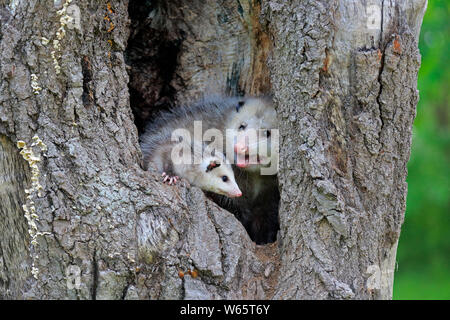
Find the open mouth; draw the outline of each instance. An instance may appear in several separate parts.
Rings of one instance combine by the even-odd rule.
[[[256,157],[256,161],[254,161],[255,157],[252,158],[253,161],[250,161],[250,156],[249,154],[245,154],[245,157],[243,157],[239,155],[237,157],[237,166],[241,168],[245,168],[252,164],[259,164],[262,162],[258,154]]]

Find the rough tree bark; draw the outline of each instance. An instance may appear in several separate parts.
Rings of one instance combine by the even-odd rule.
[[[282,299],[391,299],[396,248],[405,209],[407,163],[409,156],[412,124],[418,97],[416,82],[420,58],[417,47],[418,35],[427,0],[401,1],[388,0],[368,1],[282,1],[258,0],[236,1],[143,1],[130,4],[131,21],[128,14],[128,1],[40,1],[0,0],[0,298],[63,299],[207,299],[239,298]],[[256,247],[234,216],[207,199],[198,188],[162,186],[156,174],[141,170],[137,130],[154,110],[175,102],[192,100],[206,92],[240,94],[273,93],[280,121],[281,141],[279,178],[281,197],[279,240],[274,244]]]

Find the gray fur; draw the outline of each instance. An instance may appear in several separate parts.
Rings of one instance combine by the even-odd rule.
[[[278,214],[278,210],[280,195],[278,188],[278,181],[276,175],[261,175],[259,165],[253,165],[243,169],[233,164],[233,169],[236,181],[243,194],[241,198],[235,198],[231,199],[217,195],[210,195],[212,199],[224,208],[236,215],[248,232],[252,240],[259,244],[269,243],[276,241],[277,233],[279,229]],[[278,129],[276,116],[270,96],[262,98],[257,98],[257,103],[258,107],[254,109],[255,103],[255,98],[248,98],[244,99],[245,103],[238,110],[233,110],[225,116],[226,122],[225,129],[237,129],[244,120],[248,128],[257,129]],[[232,157],[227,154],[227,157]]]
[[[193,137],[194,121],[202,121],[202,133],[209,129],[215,128],[221,131],[225,137],[225,129],[236,129],[242,118],[251,117],[247,123],[257,129],[270,129],[277,128],[276,121],[271,113],[266,112],[265,107],[273,109],[270,97],[259,98],[263,107],[261,111],[251,113],[246,108],[246,100],[254,104],[255,98],[221,97],[209,97],[189,106],[182,106],[161,112],[155,116],[153,121],[148,124],[141,138],[141,146],[144,157],[144,168],[148,168],[150,162],[161,162],[158,169],[164,164],[164,170],[170,169],[170,160],[165,156],[158,156],[155,161],[154,157],[156,153],[165,154],[166,150],[171,150],[171,135],[174,130],[182,128],[188,130]],[[239,198],[230,198],[209,192],[212,199],[229,211],[235,214],[245,227],[251,237],[256,243],[261,244],[275,241],[277,232],[279,228],[278,219],[278,210],[279,196],[277,176],[262,176],[256,168],[239,168],[233,164],[234,177],[244,195]],[[234,155],[226,154],[228,158],[233,159]],[[272,126],[272,128],[260,128],[265,125]],[[225,154],[225,150],[221,150]]]
[[[228,98],[216,97],[217,98],[210,97],[202,100],[190,106],[186,105],[172,108],[167,111],[162,111],[155,115],[153,120],[146,126],[144,133],[140,137],[143,156],[144,169],[148,169],[148,162],[155,150],[165,145],[171,141],[171,136],[173,131],[180,128],[189,130],[193,137],[193,125],[194,121],[202,121],[202,125],[203,131],[213,128],[215,128],[223,132],[224,128],[226,115],[233,112],[238,104],[239,98],[233,97]]]
[[[214,156],[204,156],[203,152],[208,145],[200,140],[196,140],[194,136],[194,121],[202,121],[202,132],[212,128],[216,128],[222,131],[224,124],[223,117],[233,109],[237,103],[237,98],[213,99],[204,100],[189,107],[183,106],[159,113],[152,122],[148,124],[144,133],[140,138],[143,155],[143,166],[146,171],[152,163],[160,173],[164,172],[169,175],[187,179],[190,183],[204,190],[228,196],[240,196],[241,193],[236,183],[231,165],[226,159],[221,150],[215,150]],[[180,164],[176,164],[172,156],[175,146],[191,151],[192,156],[198,156],[202,163],[184,162]],[[172,134],[176,129],[186,129],[190,134],[190,138],[186,137],[173,141]],[[217,161],[220,165],[211,170],[207,170],[207,166],[212,161]],[[220,179],[227,177],[227,182]]]

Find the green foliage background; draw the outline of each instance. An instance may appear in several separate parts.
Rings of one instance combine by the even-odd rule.
[[[418,86],[420,93],[420,99],[417,109],[417,115],[414,123],[412,151],[408,167],[408,186],[407,209],[398,248],[397,259],[398,264],[394,280],[394,299],[450,299],[450,205],[449,197],[450,187],[449,183],[450,171],[450,132],[449,128],[450,112],[450,0],[428,0],[428,6],[422,26],[419,45],[422,61],[418,79]]]

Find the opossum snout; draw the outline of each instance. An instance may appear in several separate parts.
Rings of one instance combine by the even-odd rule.
[[[236,183],[233,183],[233,184],[230,191],[226,192],[227,196],[231,198],[241,197],[242,196],[242,192],[241,191]]]
[[[242,196],[242,192],[238,189],[237,190],[229,194],[229,197],[233,198],[236,197],[240,197]]]

